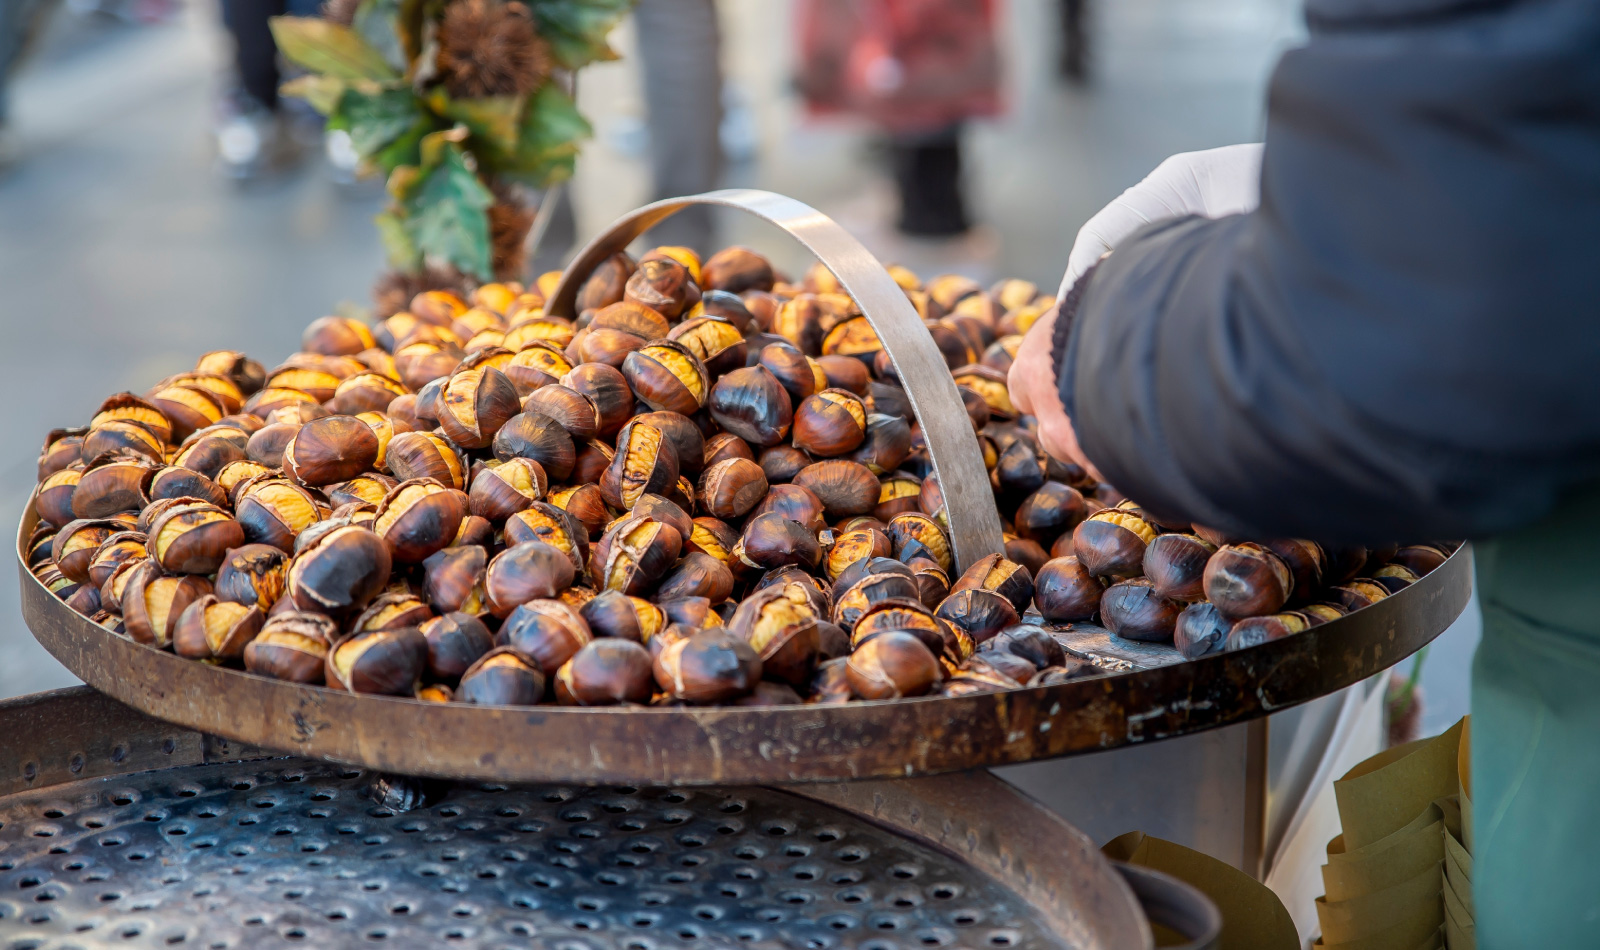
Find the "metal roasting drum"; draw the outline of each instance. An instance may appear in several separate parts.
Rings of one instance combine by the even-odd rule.
[[[1004,950],[1130,950],[1154,945],[1141,900],[1152,918],[1191,938],[1190,950],[1215,947],[1221,916],[1197,891],[1143,869],[1125,868],[1126,883],[1082,833],[987,773],[795,789],[464,784],[435,789],[421,802],[405,801],[361,769],[270,754],[162,723],[82,687],[0,703],[0,935],[8,949],[358,947],[589,950],[649,950],[746,947],[764,950]]]
[[[1096,627],[1060,633],[1072,649],[1107,670],[1107,675],[1046,686],[954,698],[932,698],[826,706],[663,708],[487,707],[355,694],[270,679],[177,657],[114,634],[69,609],[28,572],[23,549],[38,518],[30,501],[19,528],[18,561],[23,614],[36,639],[88,685],[148,715],[214,736],[312,758],[401,774],[512,783],[550,782],[678,786],[815,782],[913,777],[1105,750],[1243,722],[1344,688],[1397,663],[1443,631],[1469,601],[1472,554],[1466,545],[1422,580],[1373,605],[1291,637],[1184,663],[1171,647],[1117,644]],[[743,209],[783,228],[816,253],[860,304],[900,371],[943,485],[988,485],[982,460],[949,372],[911,306],[881,266],[842,228],[801,202],[765,192],[738,190],[655,203],[625,217],[581,252],[551,300],[553,312],[569,306],[577,284],[595,264],[674,211],[699,202]],[[960,566],[1001,548],[999,514],[987,489],[947,494],[952,543]]]

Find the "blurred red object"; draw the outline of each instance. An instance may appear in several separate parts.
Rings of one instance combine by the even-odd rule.
[[[813,115],[852,115],[866,118],[892,132],[915,132],[946,127],[966,118],[995,115],[1001,111],[1000,70],[996,28],[998,0],[800,0],[797,12],[801,50],[798,84]]]

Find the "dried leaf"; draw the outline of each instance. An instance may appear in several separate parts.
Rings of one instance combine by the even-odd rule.
[[[290,60],[316,73],[348,81],[366,80],[389,83],[400,78],[380,53],[370,46],[351,28],[317,17],[295,17],[281,16],[271,18],[270,27],[278,48]]]

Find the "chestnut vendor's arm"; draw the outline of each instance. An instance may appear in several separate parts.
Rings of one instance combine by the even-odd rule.
[[[1062,400],[1086,456],[1124,493],[1157,510],[1245,533],[1355,540],[1486,535],[1529,520],[1553,508],[1563,491],[1600,472],[1600,4],[1590,0],[1310,0],[1310,44],[1285,55],[1272,78],[1260,210],[1217,220],[1190,217],[1152,224],[1123,241],[1088,277],[1074,313],[1062,313],[1055,338]]]

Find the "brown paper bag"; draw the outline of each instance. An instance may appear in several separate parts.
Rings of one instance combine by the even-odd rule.
[[[1416,939],[1416,929],[1404,924],[1344,943],[1332,944],[1320,940],[1312,946],[1326,950],[1438,950],[1444,945],[1443,927],[1438,927]]]
[[[1110,859],[1146,867],[1169,874],[1199,889],[1218,906],[1223,918],[1220,950],[1297,950],[1301,945],[1292,919],[1277,896],[1264,885],[1229,864],[1197,851],[1136,831],[1122,835],[1105,844],[1101,850]]]
[[[1413,946],[1442,923],[1442,908],[1438,899],[1442,884],[1442,861],[1400,884],[1343,901],[1332,902],[1323,897],[1317,899],[1316,906],[1324,940],[1332,944],[1347,942],[1388,929],[1409,926],[1404,932],[1414,934],[1404,945]]]
[[[1441,735],[1398,746],[1360,763],[1333,784],[1346,849],[1359,850],[1405,827],[1435,800],[1457,794],[1459,789],[1458,763],[1460,739],[1464,723],[1459,722]]]
[[[1405,827],[1377,842],[1355,851],[1346,850],[1342,834],[1330,841],[1327,847],[1327,862],[1322,869],[1326,900],[1333,902],[1341,902],[1399,885],[1435,866],[1444,859],[1443,824],[1438,806],[1431,804]]]

